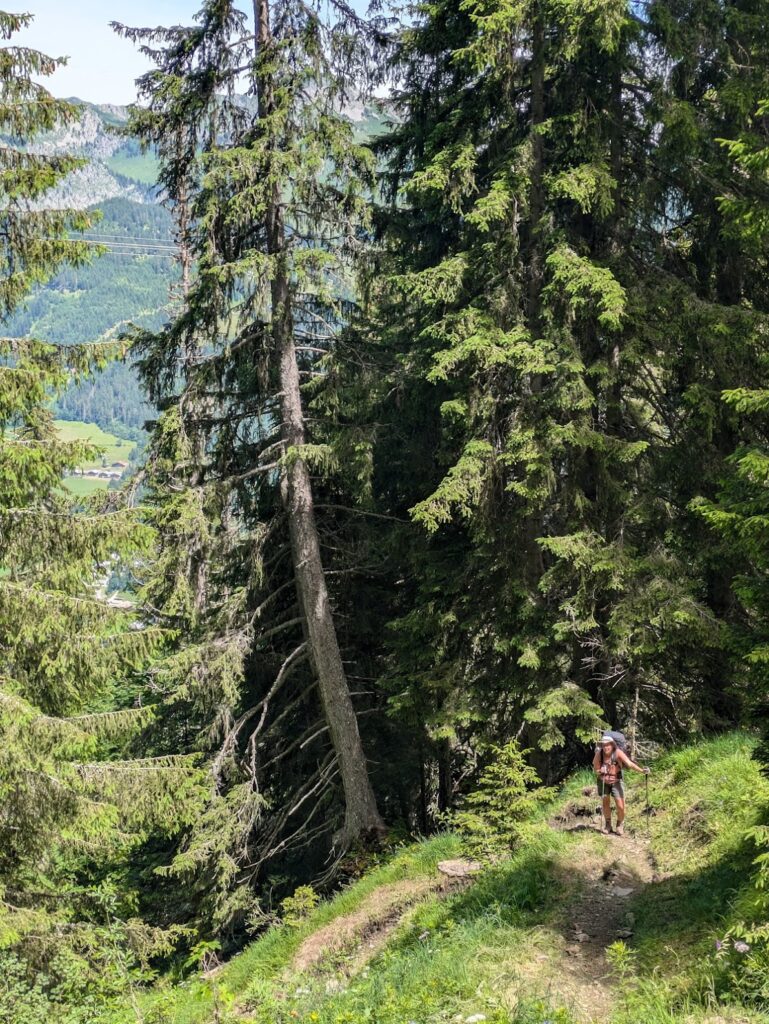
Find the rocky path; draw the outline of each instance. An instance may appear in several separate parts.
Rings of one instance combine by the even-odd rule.
[[[574,834],[574,840],[559,867],[569,888],[576,894],[561,907],[556,933],[550,927],[533,945],[533,958],[521,966],[518,974],[522,991],[534,988],[555,1002],[569,1007],[576,1018],[584,1024],[608,1020],[617,995],[614,976],[607,955],[608,947],[620,940],[632,945],[634,925],[633,903],[657,877],[646,837],[630,830],[623,836],[601,836],[598,818],[592,815],[586,804],[568,806],[552,823],[554,828]]]

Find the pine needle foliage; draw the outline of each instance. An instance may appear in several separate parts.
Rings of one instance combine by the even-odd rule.
[[[204,751],[216,780],[211,802],[178,850],[168,873],[193,888],[206,925],[225,935],[239,934],[258,913],[254,892],[267,872],[301,849],[319,869],[331,847],[337,856],[360,837],[381,829],[333,622],[333,599],[321,563],[314,499],[346,471],[346,460],[330,446],[313,407],[313,385],[326,374],[325,362],[351,307],[352,265],[363,245],[374,161],[341,111],[356,95],[368,56],[358,37],[366,26],[347,3],[262,2],[246,14],[233,3],[205,2],[190,27],[116,30],[147,48],[157,66],[139,81],[142,105],[134,109],[131,128],[159,153],[165,199],[177,219],[184,281],[174,317],[160,333],[137,332],[133,338],[149,395],[161,409],[150,444],[147,476],[149,516],[160,537],[158,559],[143,591],[146,604],[163,610],[178,636],[156,677],[166,704],[160,727],[180,748]],[[327,677],[334,676],[336,692],[330,697]],[[325,642],[316,640],[321,616]]]
[[[539,770],[557,775],[603,722],[670,742],[694,728],[736,722],[749,689],[734,656],[735,594],[745,585],[739,548],[716,540],[692,504],[699,495],[712,503],[734,448],[737,409],[762,406],[762,393],[749,383],[765,377],[763,255],[759,213],[749,239],[744,205],[764,187],[760,132],[765,62],[761,12],[708,6],[706,35],[715,63],[699,58],[703,8],[659,2],[643,17],[630,4],[467,2],[426,6],[398,31],[389,51],[395,117],[375,145],[381,165],[377,240],[361,290],[368,303],[335,367],[342,409],[372,439],[368,505],[392,523],[370,533],[387,552],[393,587],[384,601],[379,665],[396,721],[415,730],[414,785],[450,801],[450,778],[471,765],[476,742],[502,743],[513,733],[536,750]],[[759,473],[760,454],[753,444],[743,472]],[[425,531],[415,537],[403,519]]]
[[[109,342],[63,348],[33,337],[0,340],[0,787],[2,810],[0,825],[0,946],[13,950],[7,962],[12,977],[23,957],[25,978],[37,979],[29,991],[54,1017],[58,992],[75,1001],[100,983],[99,972],[108,923],[92,882],[94,874],[124,870],[126,859],[149,835],[172,836],[199,803],[206,782],[194,765],[174,758],[119,760],[153,715],[140,701],[144,676],[164,641],[165,629],[109,604],[103,592],[112,572],[123,566],[134,570],[149,557],[153,536],[125,495],[111,491],[87,501],[72,498],[62,485],[63,474],[98,455],[92,444],[60,440],[51,413],[52,400],[70,383],[93,374],[125,350],[123,343]],[[0,117],[0,201],[3,229],[0,245],[0,314],[5,321],[34,286],[47,281],[62,265],[82,265],[93,253],[75,234],[91,225],[90,214],[47,207],[47,192],[83,163],[80,159],[49,155],[39,135],[80,116],[72,105],[55,100],[39,81],[53,73],[61,62],[11,41],[31,16],[0,12]],[[134,917],[131,892],[126,891],[115,912],[134,919],[133,932],[146,958],[169,951],[169,935]]]
[[[540,778],[527,760],[528,751],[523,751],[514,740],[502,748],[493,747],[485,753],[488,763],[479,776],[477,787],[462,800],[459,809],[450,814],[448,819],[461,838],[467,853],[483,861],[506,856],[520,843],[527,820],[531,818],[539,807],[552,799],[555,790],[540,785]]]

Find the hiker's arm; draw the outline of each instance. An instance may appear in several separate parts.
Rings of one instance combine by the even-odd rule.
[[[595,774],[600,774],[601,760],[600,754],[600,750],[596,750],[592,763]]]
[[[642,768],[633,761],[622,751],[618,750],[617,755],[618,760],[625,766],[640,773],[645,774],[649,772],[649,768]]]

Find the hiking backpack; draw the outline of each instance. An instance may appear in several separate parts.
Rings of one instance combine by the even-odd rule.
[[[628,753],[628,744],[625,735],[619,731],[610,731],[602,734],[611,737],[619,750],[626,754]]]

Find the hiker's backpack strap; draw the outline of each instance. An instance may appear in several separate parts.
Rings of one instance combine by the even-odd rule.
[[[616,748],[609,757],[608,762],[603,759],[603,751],[601,751],[601,765],[607,769],[602,774],[602,780],[608,785],[614,785],[622,776],[622,768],[618,758]]]

